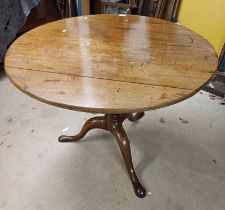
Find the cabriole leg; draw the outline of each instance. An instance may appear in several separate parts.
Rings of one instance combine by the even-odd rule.
[[[74,142],[78,141],[84,137],[87,133],[89,131],[96,128],[105,129],[106,129],[105,126],[106,126],[105,117],[103,116],[101,117],[96,117],[92,118],[87,121],[86,121],[81,130],[80,133],[74,136],[67,136],[63,135],[58,138],[58,141],[61,142]]]
[[[138,179],[133,166],[131,154],[130,144],[127,136],[120,121],[120,119],[116,119],[115,114],[112,118],[110,129],[111,132],[115,137],[118,143],[128,172],[131,179],[132,184],[136,195],[140,198],[144,198],[146,195],[146,191]]]

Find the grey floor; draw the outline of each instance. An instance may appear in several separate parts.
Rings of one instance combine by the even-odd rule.
[[[130,138],[135,168],[143,184],[151,194],[143,199],[138,199],[134,194],[116,142],[110,134],[100,130],[91,131],[84,140],[78,143],[61,144],[57,142],[57,137],[62,134],[74,134],[78,132],[84,121],[94,115],[65,110],[47,105],[32,99],[16,89],[5,76],[0,75],[0,209],[9,210],[104,210],[118,209],[127,210],[220,210],[225,209],[225,106],[219,105],[219,101],[210,99],[208,93],[202,91],[190,99],[169,107],[146,113],[146,116],[137,123],[125,122],[124,126]],[[189,123],[182,123],[178,118],[184,118]],[[160,122],[160,118],[165,119],[164,123]]]

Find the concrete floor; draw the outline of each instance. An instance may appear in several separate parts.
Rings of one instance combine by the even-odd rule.
[[[125,122],[124,126],[130,138],[135,169],[146,189],[152,193],[144,199],[138,199],[134,194],[116,142],[112,136],[105,131],[97,130],[90,132],[84,140],[78,143],[61,144],[57,142],[57,137],[62,134],[73,134],[78,132],[84,121],[94,115],[65,110],[47,105],[32,99],[16,89],[5,76],[1,74],[0,82],[0,209],[9,210],[109,210],[113,209],[132,210],[221,210],[225,208],[225,107],[210,99],[208,93],[203,92],[181,103],[162,109],[146,113],[146,116],[137,123]],[[180,117],[186,119],[190,123],[181,123]],[[164,118],[165,123],[159,122],[160,118]]]

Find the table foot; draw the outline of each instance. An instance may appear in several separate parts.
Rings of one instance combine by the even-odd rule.
[[[90,119],[85,123],[80,132],[80,133],[74,136],[60,136],[58,140],[61,142],[71,142],[78,141],[86,135],[88,131],[97,128],[103,129],[112,133],[115,137],[119,146],[121,152],[129,175],[134,189],[135,194],[140,198],[144,198],[146,195],[146,191],[138,179],[133,166],[131,154],[130,144],[127,136],[122,125],[123,121],[126,119],[133,119],[130,121],[135,121],[139,119],[144,116],[144,113],[137,113],[136,115],[130,114],[106,114],[105,116],[99,117],[95,117]]]
[[[142,116],[143,118],[145,114],[143,113],[145,112],[139,112],[135,114],[132,114],[134,113],[128,114],[128,119],[129,121],[133,121],[133,122],[138,120],[142,118]]]
[[[134,190],[135,193],[137,197],[142,198],[146,197],[146,191],[144,187],[140,184],[140,181],[139,183],[135,182],[132,182],[132,183]]]

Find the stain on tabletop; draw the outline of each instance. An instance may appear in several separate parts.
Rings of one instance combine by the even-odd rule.
[[[60,91],[55,94],[58,94],[65,95],[65,92],[64,91]]]
[[[51,79],[47,80],[43,80],[46,82],[60,82],[60,80],[58,79]]]
[[[190,38],[190,42],[191,44],[194,43],[194,39],[192,37],[188,37]]]
[[[162,100],[167,98],[167,94],[165,93],[164,93],[160,96],[159,100]]]

